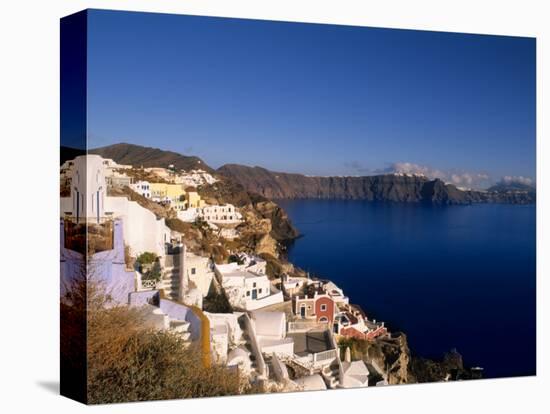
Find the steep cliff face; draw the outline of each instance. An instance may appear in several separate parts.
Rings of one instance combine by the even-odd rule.
[[[298,237],[299,233],[292,224],[286,212],[274,202],[267,200],[254,203],[253,205],[256,211],[265,219],[269,219],[271,223],[271,229],[270,233],[275,240],[284,241]]]
[[[385,380],[390,384],[398,384],[415,383],[415,378],[409,370],[411,357],[406,335],[401,333],[396,333],[389,337],[381,337],[374,340],[367,340],[351,339],[345,338],[340,340],[339,345],[343,352],[349,347],[351,351],[352,360],[362,360],[366,362],[372,375],[371,380],[375,383],[381,380]]]
[[[437,179],[432,181],[426,181],[422,187],[421,196],[421,201],[432,204],[442,204],[446,205],[455,204],[468,204],[473,201],[467,192],[459,190],[454,186],[445,184],[440,180]]]
[[[403,384],[448,381],[474,379],[482,378],[481,370],[474,368],[464,367],[462,356],[454,349],[444,354],[441,360],[427,359],[411,355],[406,334],[397,332],[390,337],[384,337],[369,341],[343,339],[339,344],[344,351],[346,347],[350,347],[353,359],[363,359],[370,367],[374,382],[384,379],[391,385],[396,384]]]
[[[312,177],[299,174],[290,174],[270,171],[260,167],[250,167],[232,164],[227,164],[218,169],[218,173],[232,179],[240,184],[247,190],[261,195],[269,199],[358,199],[382,202],[401,202],[424,203],[440,205],[450,204],[497,203],[530,204],[535,202],[535,193],[527,191],[464,191],[451,184],[446,184],[438,179],[430,180],[423,176],[396,174],[390,174],[374,176],[348,177]]]
[[[403,334],[399,334],[394,337],[372,342],[371,346],[368,348],[364,359],[373,363],[384,371],[385,378],[390,385],[411,383],[415,382],[414,377],[410,375],[409,369],[410,355],[410,351],[408,345],[406,336]]]
[[[206,202],[214,204],[225,203],[230,203],[246,211],[248,216],[247,222],[252,222],[253,220],[268,219],[271,223],[271,227],[268,233],[276,240],[280,242],[296,238],[299,234],[292,224],[285,211],[274,202],[265,198],[265,197],[246,190],[241,184],[232,179],[224,178],[215,184],[200,186],[199,191],[200,195]]]
[[[427,179],[417,176],[396,176],[388,175],[357,177],[313,177],[297,174],[273,172],[260,167],[249,167],[237,165],[226,165],[217,170],[221,174],[231,178],[248,190],[260,194],[269,199],[289,199],[310,198],[333,199],[363,199],[375,201],[389,200],[402,202],[417,201],[421,198],[422,188]]]

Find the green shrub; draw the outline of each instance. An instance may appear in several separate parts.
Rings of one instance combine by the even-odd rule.
[[[158,258],[156,254],[152,252],[144,252],[137,257],[136,262],[141,266],[145,265],[146,264],[150,264],[154,263],[157,259]]]

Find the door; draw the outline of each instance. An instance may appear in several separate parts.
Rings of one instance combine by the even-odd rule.
[[[99,224],[100,220],[100,202],[99,198],[100,194],[98,190],[97,192],[96,197],[97,209],[96,207],[97,213],[97,221]]]
[[[300,316],[303,318],[305,318],[306,314],[306,308],[305,306],[301,306],[300,311]]]
[[[252,298],[253,300],[257,299],[257,289],[253,289],[252,292]]]

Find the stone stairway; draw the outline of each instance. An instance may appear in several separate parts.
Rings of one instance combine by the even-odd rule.
[[[251,361],[251,368],[256,371],[257,369],[257,363],[256,358],[253,352],[252,353],[252,348],[250,340],[250,338],[247,333],[243,333],[243,338],[245,339],[245,343],[244,346],[248,353],[250,361]]]
[[[250,359],[251,367],[254,373],[258,374],[258,366],[257,361],[252,349],[251,340],[244,323],[242,319],[239,317],[238,322],[242,332],[242,338],[244,341],[244,347],[246,350]]]
[[[171,331],[181,336],[187,346],[191,343],[191,333],[189,329],[190,327],[190,323],[186,321],[177,320],[173,318],[170,322],[170,331]]]
[[[164,259],[164,265],[162,273],[162,278],[159,285],[159,288],[163,289],[165,294],[168,299],[177,300],[179,299],[180,281],[180,273],[179,254],[172,255],[166,255]]]

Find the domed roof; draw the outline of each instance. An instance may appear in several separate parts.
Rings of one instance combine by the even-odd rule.
[[[239,347],[232,350],[228,353],[227,362],[227,366],[241,365],[244,370],[251,370],[251,363],[250,359],[249,354],[245,349]]]
[[[244,349],[239,347],[232,350],[228,353],[228,363],[233,360],[239,358],[249,359],[249,357],[248,352]]]

